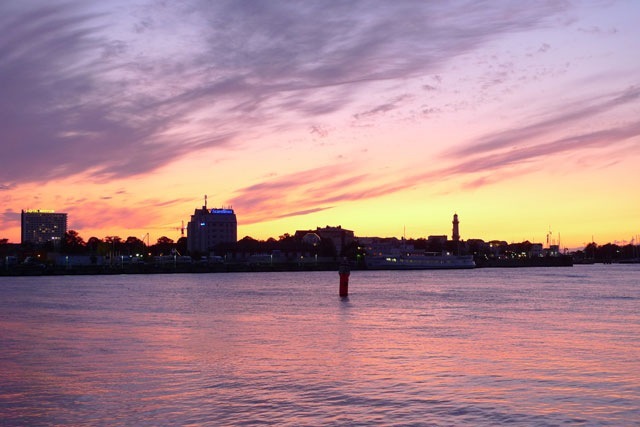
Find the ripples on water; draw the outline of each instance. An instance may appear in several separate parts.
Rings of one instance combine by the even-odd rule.
[[[0,278],[0,425],[382,425],[640,425],[640,266],[613,265],[538,269],[482,269],[470,271],[352,272],[349,299],[339,299],[337,272],[290,273]]]

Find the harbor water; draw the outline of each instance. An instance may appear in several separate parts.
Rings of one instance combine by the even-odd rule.
[[[213,426],[262,425],[293,426],[492,426],[496,425],[535,426],[640,426],[640,265],[578,265],[573,267],[428,271],[352,271],[348,298],[338,297],[338,272],[244,273],[33,277],[0,277],[0,425],[5,426],[110,426],[209,425]]]

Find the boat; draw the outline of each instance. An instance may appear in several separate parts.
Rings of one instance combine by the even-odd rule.
[[[441,253],[427,252],[402,252],[394,254],[383,254],[369,255],[365,256],[365,265],[367,269],[378,270],[417,270],[440,269],[469,269],[477,267],[472,255],[456,255],[446,252]]]

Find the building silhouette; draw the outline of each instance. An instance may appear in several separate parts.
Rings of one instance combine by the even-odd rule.
[[[187,227],[187,248],[190,253],[207,253],[211,251],[218,245],[224,243],[237,243],[237,218],[232,208],[218,208],[208,209],[206,205],[206,196],[205,199],[205,205],[200,209],[195,210]]]
[[[314,234],[318,236],[322,239],[331,241],[336,251],[336,255],[342,255],[343,248],[354,242],[355,239],[353,230],[344,229],[339,225],[336,227],[326,225],[328,226],[322,228],[318,227],[314,230],[296,230],[294,237],[298,239],[302,239],[309,234]]]
[[[37,245],[43,245],[47,243],[51,243],[57,248],[64,239],[67,231],[67,213],[56,213],[51,210],[21,210],[21,243],[31,243]]]
[[[457,242],[460,240],[459,227],[459,222],[457,213],[455,213],[453,217],[453,221],[452,222],[453,226],[452,233],[452,241]]]

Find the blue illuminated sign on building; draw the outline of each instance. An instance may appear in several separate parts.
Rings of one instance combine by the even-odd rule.
[[[234,214],[233,210],[231,209],[211,209],[210,212],[212,214]]]

